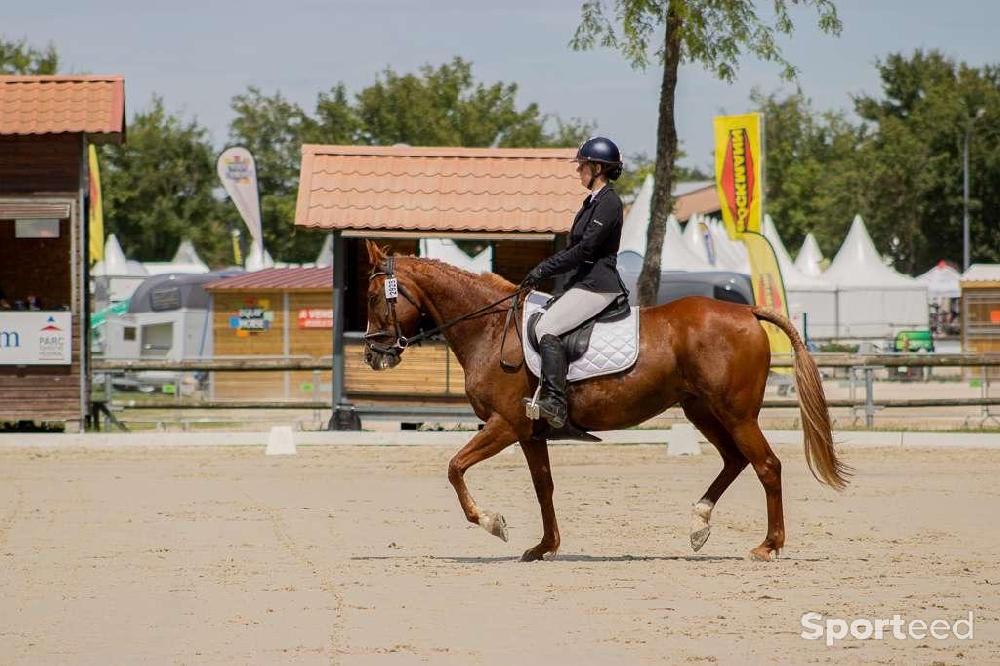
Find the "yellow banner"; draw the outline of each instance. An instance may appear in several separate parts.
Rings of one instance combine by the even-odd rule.
[[[88,229],[89,241],[89,259],[91,263],[102,261],[104,254],[104,240],[103,207],[99,165],[95,146],[91,143],[88,154],[89,184],[89,225]]]
[[[753,232],[747,232],[742,235],[741,239],[747,249],[751,266],[754,296],[756,305],[767,308],[780,313],[787,317],[788,313],[786,296],[779,265],[772,246],[764,236]],[[791,342],[782,331],[770,323],[761,322],[768,336],[772,354],[792,354]],[[775,369],[775,372],[791,369]]]
[[[714,118],[716,183],[724,222],[731,238],[738,239],[746,232],[761,233],[763,209],[763,158],[760,113],[729,116],[718,116]]]

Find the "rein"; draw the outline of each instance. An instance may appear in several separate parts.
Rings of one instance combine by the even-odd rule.
[[[520,308],[520,295],[528,289],[520,286],[511,294],[478,309],[451,319],[429,330],[421,330],[418,334],[408,338],[403,335],[395,307],[399,293],[419,311],[422,320],[426,314],[398,281],[395,275],[394,257],[387,257],[381,270],[372,272],[369,279],[381,276],[385,277],[384,291],[393,330],[382,330],[366,334],[363,339],[370,348],[378,353],[400,355],[410,345],[419,343],[457,324],[481,315],[501,312],[499,311],[490,312],[495,307],[511,299],[511,304],[506,310],[506,316],[501,340],[500,365],[505,372],[516,372],[524,363],[523,359],[514,365],[503,359],[503,351],[508,331],[512,324],[519,341],[522,337],[517,326],[516,314]],[[395,337],[391,345],[374,342],[377,338]]]

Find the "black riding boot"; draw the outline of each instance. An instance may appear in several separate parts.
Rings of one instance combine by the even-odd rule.
[[[567,372],[567,360],[565,351],[561,342],[557,336],[551,335],[544,335],[539,341],[539,346],[541,361],[541,391],[538,403],[540,414],[549,424],[553,428],[558,429],[563,426],[567,418],[566,384]]]

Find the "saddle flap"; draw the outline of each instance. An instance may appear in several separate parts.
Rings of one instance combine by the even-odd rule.
[[[576,328],[560,336],[560,340],[567,355],[567,361],[571,363],[581,358],[588,349],[594,327],[600,315],[596,318],[592,318],[586,321]],[[546,310],[544,308],[536,311],[530,315],[527,323],[528,341],[534,350],[539,349],[536,327],[539,320]]]
[[[627,303],[627,298],[623,295],[597,317],[561,337],[564,347],[568,349],[568,382],[574,382],[593,377],[624,371],[634,364],[638,355],[639,325],[638,308],[619,309],[622,303]],[[526,365],[531,373],[538,377],[540,370],[540,360],[537,343],[536,324],[548,303],[550,295],[540,292],[531,292],[525,300],[522,337]]]

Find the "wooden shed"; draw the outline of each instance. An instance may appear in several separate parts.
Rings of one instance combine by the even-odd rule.
[[[215,358],[330,358],[333,322],[332,303],[332,268],[274,268],[227,278],[206,286],[212,297],[212,335]],[[449,398],[464,399],[464,373],[451,351],[445,345],[433,344],[416,347],[408,352],[406,364],[395,371],[392,382],[383,381],[363,364],[361,340],[351,339],[347,341],[346,390],[351,397],[362,399],[394,399],[411,396],[433,399]],[[215,400],[310,401],[329,401],[331,396],[330,374],[316,371],[262,371],[251,374],[237,372],[214,372],[210,384],[210,397]]]
[[[411,386],[401,398],[422,399],[416,388],[436,386],[453,393],[448,364],[453,360],[442,345],[426,362],[437,365],[422,382],[410,382],[401,374],[418,365],[410,349],[406,362],[391,371],[392,381],[356,363],[360,356],[360,337],[367,320],[365,296],[369,267],[363,241],[369,238],[388,245],[396,252],[415,253],[419,237],[442,237],[493,243],[494,272],[518,283],[531,268],[563,244],[575,214],[586,195],[572,164],[575,149],[520,149],[392,146],[386,147],[304,145],[303,150],[295,225],[333,233],[333,351],[332,402],[335,408],[330,427],[358,427],[346,395],[354,390],[354,378],[367,376],[380,385]],[[436,345],[431,344],[418,351],[429,355]]]
[[[962,312],[961,321],[962,331],[962,351],[969,353],[1000,353],[1000,264],[973,264],[960,278]],[[1000,369],[994,368],[989,372],[992,378],[1000,378]]]
[[[64,422],[68,431],[81,429],[89,409],[89,353],[87,249],[88,235],[86,210],[88,186],[87,155],[88,143],[119,142],[124,138],[124,79],[119,76],[0,76],[0,396],[0,421]]]

